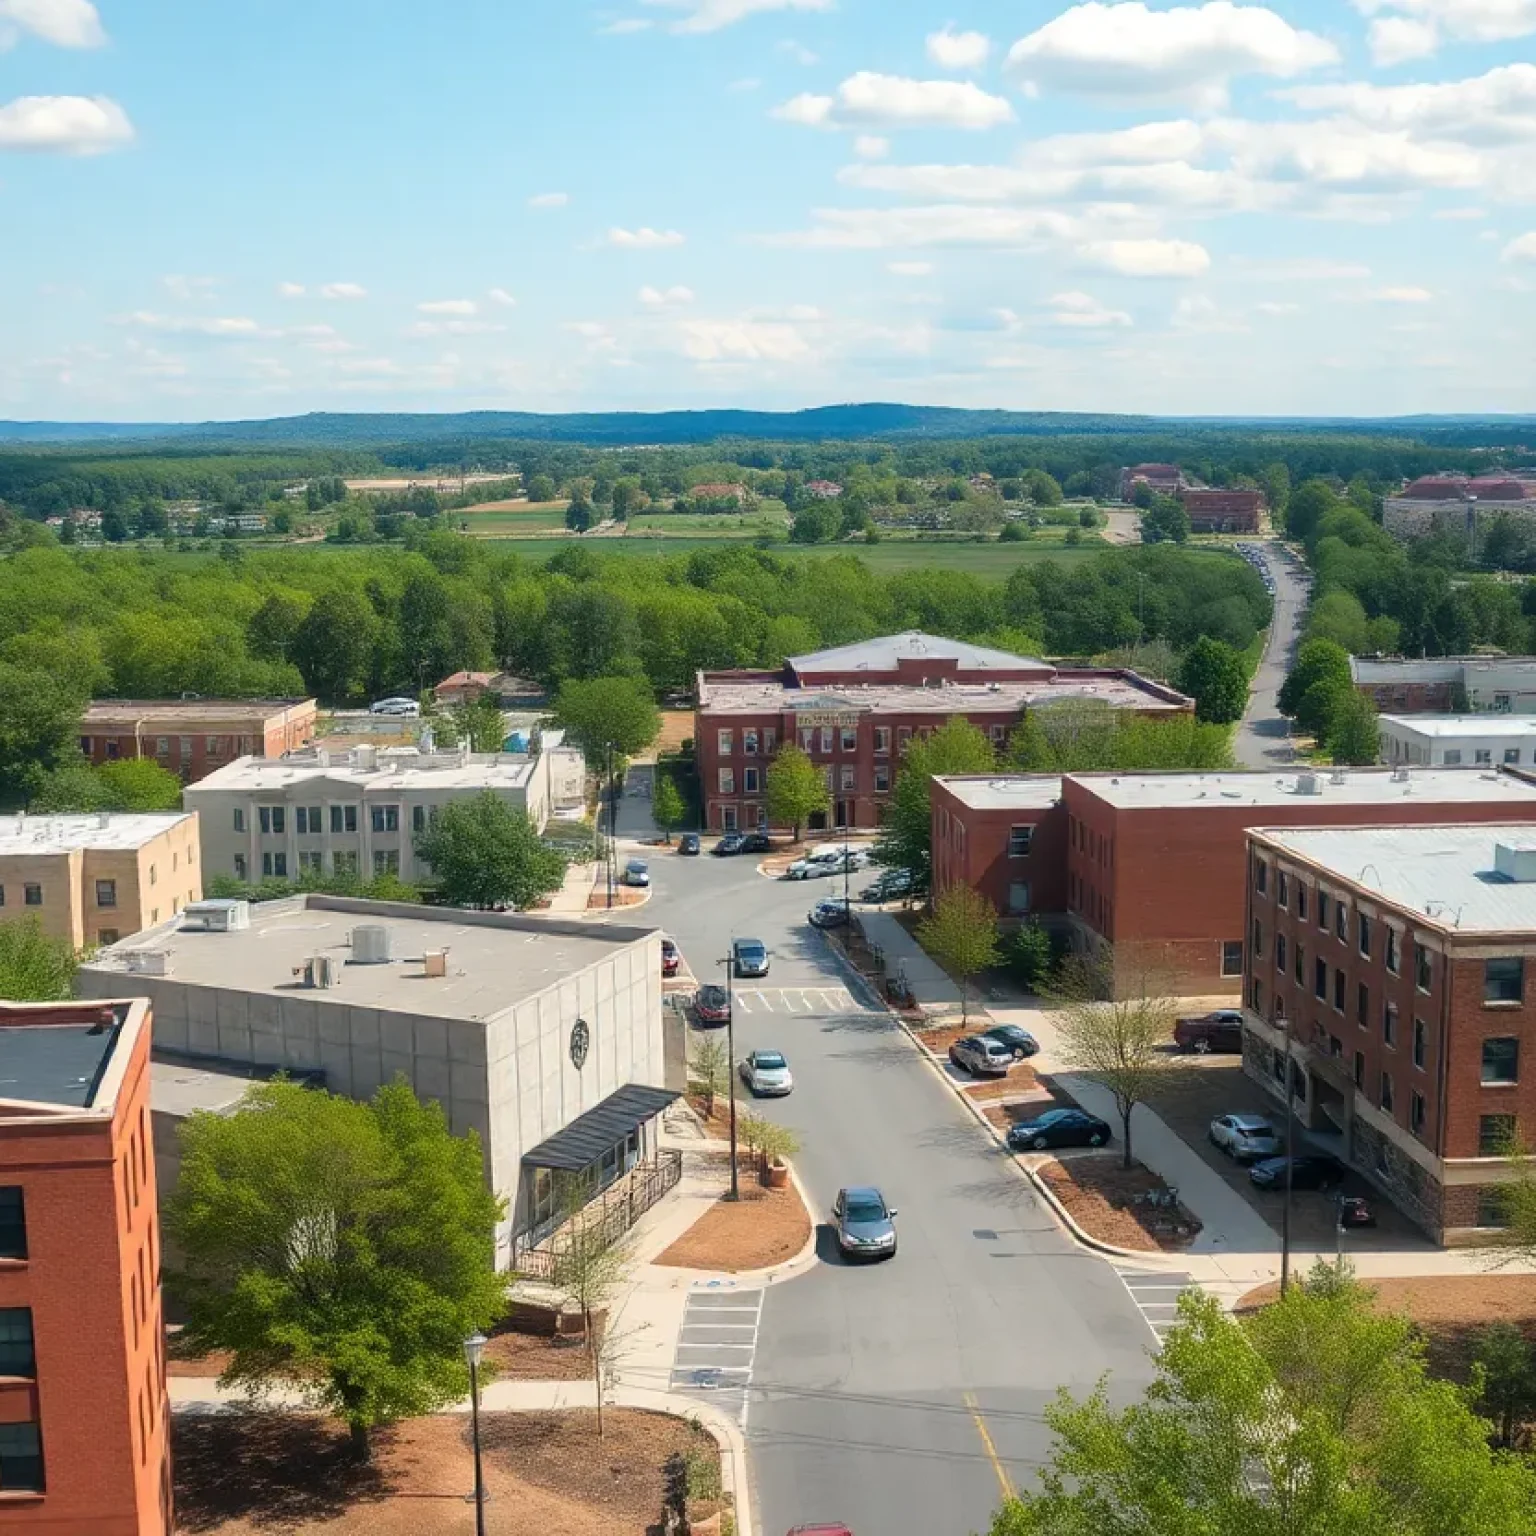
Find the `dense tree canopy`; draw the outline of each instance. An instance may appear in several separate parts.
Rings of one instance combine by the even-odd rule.
[[[445,805],[415,838],[415,853],[430,865],[439,897],[449,904],[477,908],[526,907],[560,886],[566,867],[563,855],[543,844],[528,814],[488,791],[473,798]]]
[[[912,872],[917,889],[927,889],[932,875],[932,830],[931,781],[935,775],[985,773],[995,765],[995,752],[986,734],[963,718],[955,716],[928,737],[913,737],[903,759],[875,855],[879,863]]]

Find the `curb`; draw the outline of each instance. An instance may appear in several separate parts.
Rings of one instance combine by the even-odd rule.
[[[723,1490],[729,1495],[737,1536],[754,1536],[754,1529],[745,1438],[739,1426],[708,1402],[669,1391],[615,1388],[611,1406],[649,1410],[696,1422],[710,1434],[720,1449]]]

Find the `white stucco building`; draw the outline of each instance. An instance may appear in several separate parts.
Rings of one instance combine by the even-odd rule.
[[[1486,768],[1536,768],[1536,716],[1472,715],[1382,715],[1378,722],[1381,759],[1391,765]]]

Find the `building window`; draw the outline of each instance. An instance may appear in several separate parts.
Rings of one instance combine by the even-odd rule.
[[[110,761],[119,759],[120,754],[120,745],[117,738],[105,738],[105,758]]]
[[[1250,1006],[1253,1012],[1263,1016],[1263,991],[1262,984],[1255,976],[1250,983]]]
[[[1416,1017],[1414,1021],[1413,1032],[1413,1065],[1421,1071],[1425,1068],[1427,1057],[1427,1027],[1424,1020]]]
[[[1444,766],[1460,766],[1462,762],[1462,752],[1458,749],[1449,749],[1445,751],[1443,761]]]
[[[24,887],[24,905],[29,906],[40,906],[44,903],[41,884],[27,883]]]
[[[1267,888],[1268,866],[1263,860],[1255,860],[1255,888],[1258,893],[1262,894],[1266,892]]]
[[[840,791],[845,792],[853,792],[856,788],[856,768],[851,765],[843,765],[840,770]]]
[[[874,788],[877,793],[888,792],[890,787],[890,771],[888,766],[883,764],[876,764],[874,771]]]
[[[34,1378],[36,1370],[31,1308],[15,1308],[0,1308],[0,1377]]]
[[[412,807],[412,829],[414,833],[419,833],[425,830],[426,824],[426,807],[418,804]]]
[[[720,756],[732,756],[734,731],[729,729],[720,729],[717,734],[718,752]]]
[[[841,727],[840,736],[841,751],[846,752],[854,752],[857,748],[857,727]]]
[[[151,862],[149,869],[149,883],[152,887],[157,884],[157,866]]]
[[[874,750],[877,755],[889,755],[890,745],[891,732],[889,727],[876,727],[874,733]]]
[[[1339,941],[1344,942],[1347,938],[1348,914],[1347,909],[1342,901],[1335,901],[1334,921],[1335,935]]]
[[[759,751],[759,732],[754,729],[743,729],[743,752],[747,755],[756,755]]]
[[[356,833],[358,829],[358,809],[356,805],[331,805],[330,810],[330,829],[333,834]]]
[[[333,873],[338,876],[357,875],[359,854],[355,850],[336,850],[332,856],[332,865]]]
[[[1306,960],[1304,948],[1298,941],[1295,946],[1295,957],[1293,971],[1295,983],[1299,987],[1305,987],[1305,974]]]
[[[1289,902],[1289,875],[1284,871],[1277,871],[1276,878],[1276,902],[1282,908],[1288,908]]]
[[[1519,1040],[1515,1037],[1493,1037],[1484,1039],[1482,1046],[1481,1081],[1483,1085],[1508,1085],[1518,1082]]]
[[[721,822],[722,830],[726,832],[733,832],[737,830],[737,812],[735,806],[727,805],[721,808]]]
[[[1397,1005],[1389,1002],[1384,1006],[1383,1019],[1383,1038],[1386,1045],[1395,1048],[1399,1013]],[[1361,1002],[1363,1008],[1368,1001],[1365,985],[1361,983]]]
[[[246,829],[246,820],[244,807],[234,807],[233,812],[233,830],[237,833],[244,833]]]
[[[24,1259],[28,1258],[23,1190],[18,1186],[0,1187],[0,1259]]]
[[[400,808],[398,804],[378,804],[370,807],[372,831],[376,833],[397,833],[399,829],[399,814]]]
[[[744,767],[743,780],[744,793],[755,794],[760,791],[760,770],[753,766]]]
[[[319,874],[323,873],[323,853],[318,850],[299,851],[298,858],[298,867],[301,872]]]
[[[263,862],[263,876],[269,878],[286,878],[288,874],[286,852],[264,852],[262,856]]]
[[[1307,917],[1308,894],[1306,886],[1298,882],[1296,894],[1296,912],[1298,921],[1305,921]]]
[[[1507,1193],[1502,1187],[1495,1185],[1482,1187],[1478,1192],[1476,1223],[1479,1228],[1507,1228],[1510,1223]]]
[[[373,871],[375,876],[390,875],[398,876],[400,869],[400,855],[398,850],[376,850],[373,855]]]
[[[776,732],[774,728],[763,728],[763,751],[765,755],[770,755],[774,752],[776,744]]]
[[[1254,919],[1252,929],[1252,952],[1255,963],[1263,959],[1264,950],[1262,928],[1258,919]]]
[[[118,930],[111,928],[103,928],[98,930],[97,941],[99,946],[104,947],[114,945],[118,942],[120,935]]]
[[[1479,1157],[1495,1157],[1504,1156],[1514,1139],[1516,1130],[1516,1117],[1511,1114],[1498,1113],[1481,1115],[1479,1119]]]
[[[1009,911],[1014,914],[1026,914],[1030,909],[1030,884],[1026,882],[1011,882],[1009,888]]]
[[[169,737],[157,737],[156,746],[156,756],[160,758],[164,758],[169,756],[170,746]]]
[[[733,768],[718,768],[717,773],[717,784],[718,792],[724,794],[731,794],[735,792],[735,777]]]
[[[829,755],[833,752],[833,726],[822,726],[820,733],[820,749],[822,754]]]
[[[1389,926],[1386,930],[1385,951],[1385,963],[1387,971],[1394,976],[1400,973],[1400,936],[1397,930]]]
[[[1010,858],[1019,858],[1028,856],[1031,851],[1034,826],[1028,825],[1010,827],[1008,854]]]
[[[898,727],[897,742],[898,753],[903,754],[907,751],[911,736],[911,727]]]
[[[1221,975],[1225,977],[1233,977],[1241,975],[1243,967],[1243,945],[1241,940],[1223,941],[1222,950]]]
[[[1484,964],[1484,1003],[1519,1003],[1523,998],[1523,960],[1519,957],[1500,957],[1486,960]]]
[[[1414,950],[1416,989],[1425,993],[1430,992],[1432,985],[1432,963],[1430,950],[1421,945],[1415,943]]]
[[[1287,943],[1286,936],[1282,933],[1277,933],[1275,941],[1275,964],[1277,971],[1284,972],[1287,967]]]
[[[115,908],[117,904],[116,879],[100,879],[95,882],[96,905],[100,908]]]
[[[1410,1107],[1410,1128],[1414,1135],[1422,1135],[1425,1128],[1426,1118],[1426,1105],[1424,1095],[1415,1089],[1411,1094]]]
[[[1323,959],[1319,958],[1314,961],[1314,994],[1320,1000],[1326,999],[1328,980],[1328,966]]]
[[[259,807],[259,820],[260,830],[263,835],[283,835],[286,830],[286,812],[283,806]]]
[[[808,754],[814,752],[815,734],[814,727],[804,727],[799,731],[801,749]]]
[[[1503,762],[1507,765],[1519,765],[1521,758],[1521,749],[1517,748],[1505,748],[1503,754]]]
[[[45,1488],[39,1425],[35,1422],[0,1424],[0,1492],[43,1492]]]
[[[990,725],[990,738],[994,746],[1002,746],[1006,738],[1006,726],[998,724]]]
[[[1360,912],[1357,916],[1358,942],[1359,953],[1364,957],[1369,958],[1371,951],[1371,920],[1364,914]]]
[[[1366,1078],[1366,1059],[1363,1052],[1355,1051],[1353,1061],[1353,1079],[1357,1090],[1364,1090]]]
[[[1381,1074],[1380,1087],[1379,1106],[1384,1112],[1391,1113],[1394,1107],[1392,1078],[1389,1073],[1384,1072]]]
[[[235,854],[233,860],[235,877],[242,882],[247,880],[248,875],[247,857],[243,854]]]
[[[1333,1006],[1338,1012],[1343,1013],[1345,1006],[1345,998],[1346,978],[1343,969],[1337,969],[1334,973]]]
[[[1491,765],[1492,757],[1491,749],[1475,749],[1475,766],[1487,766]]]
[[[1317,897],[1317,909],[1316,918],[1318,926],[1324,929],[1328,928],[1329,916],[1329,898],[1326,892],[1319,890]]]
[[[320,836],[323,832],[322,808],[318,806],[307,807],[299,807],[296,812],[297,822],[297,832],[301,835]]]

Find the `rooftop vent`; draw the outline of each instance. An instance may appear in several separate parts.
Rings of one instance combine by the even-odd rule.
[[[1347,781],[1347,777],[1342,769],[1335,768],[1329,777],[1329,783],[1336,785],[1344,785]]]
[[[339,986],[341,979],[341,969],[334,958],[328,955],[317,955],[309,958],[301,965],[293,968],[293,974],[305,988],[324,989]]]
[[[1300,795],[1321,795],[1323,786],[1321,780],[1318,775],[1309,773],[1298,775],[1296,782],[1296,793]]]
[[[128,973],[138,975],[164,977],[169,974],[169,955],[164,950],[130,950],[123,955]]]
[[[369,745],[363,745],[354,749],[353,756],[354,767],[361,772],[371,772],[375,770],[377,765],[376,751],[374,747]]]
[[[1495,843],[1495,871],[1508,880],[1519,883],[1536,883],[1536,842],[1508,843]]]
[[[1391,776],[1392,782],[1399,783],[1407,783],[1410,779],[1410,769],[1405,765],[1400,765],[1393,768]]]
[[[351,937],[353,962],[360,964],[386,964],[392,959],[391,931],[382,925],[365,925],[352,930]]]
[[[183,908],[183,930],[214,932],[230,932],[246,930],[250,925],[250,905],[248,901],[237,899],[212,898],[191,903]]]
[[[425,951],[423,955],[424,976],[428,978],[446,978],[447,972],[448,948]]]

